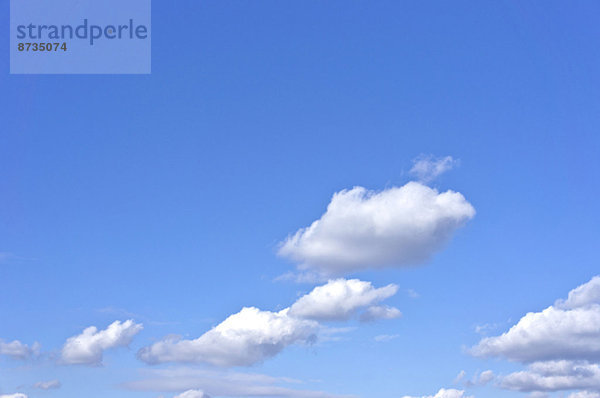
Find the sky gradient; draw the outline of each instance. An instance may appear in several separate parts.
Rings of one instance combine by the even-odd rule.
[[[597,398],[600,391],[600,288],[597,249],[600,245],[598,201],[600,168],[600,31],[598,2],[438,2],[356,1],[250,2],[186,1],[152,3],[152,74],[147,76],[9,76],[8,40],[0,40],[0,177],[0,397],[121,398],[185,398],[266,396],[308,398],[357,397],[372,398],[417,397],[456,398],[543,397]],[[0,19],[9,23],[9,2],[0,6]]]

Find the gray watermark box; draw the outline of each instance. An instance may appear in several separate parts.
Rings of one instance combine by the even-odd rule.
[[[10,73],[16,74],[151,74],[151,0],[10,0]]]

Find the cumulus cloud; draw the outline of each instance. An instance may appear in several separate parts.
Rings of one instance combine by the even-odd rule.
[[[182,340],[171,338],[156,343],[139,351],[138,356],[142,361],[152,364],[167,362],[201,362],[221,366],[247,366],[264,360],[275,355],[287,346],[299,342],[306,342],[312,340],[319,325],[315,322],[288,316],[289,308],[278,312],[263,311],[253,307],[245,307],[239,312],[230,316],[221,323],[195,340]]]
[[[102,361],[104,351],[108,349],[125,346],[129,345],[135,335],[139,333],[144,327],[140,324],[134,323],[131,319],[124,322],[115,321],[105,329],[100,331],[94,326],[88,327],[79,335],[68,338],[62,349],[61,356],[62,363],[67,364],[100,365]]]
[[[61,387],[61,382],[58,380],[50,380],[52,381],[48,381],[38,382],[34,384],[34,388],[40,389],[44,390],[57,389]]]
[[[299,385],[302,381],[281,377],[274,377],[266,375],[251,373],[246,373],[190,368],[171,368],[169,369],[144,369],[140,371],[144,374],[143,379],[126,383],[123,387],[135,391],[147,391],[174,392],[186,390],[200,390],[213,396],[226,397],[264,397],[305,398],[350,398],[350,396],[333,394],[321,391],[305,390],[287,387],[286,384]]]
[[[483,338],[470,352],[481,357],[502,356],[510,360],[522,362],[530,362],[567,359],[572,360],[587,360],[594,361],[600,359],[600,298],[596,293],[598,288],[599,278],[595,277],[589,282],[571,291],[567,300],[560,301],[540,312],[531,312],[522,317],[519,322],[500,336]]]
[[[439,158],[430,155],[428,156],[422,156],[416,159],[409,173],[416,177],[423,182],[430,182],[445,172],[450,170],[458,164],[458,160],[454,159],[450,156]]]
[[[400,314],[399,310],[391,307],[378,306],[377,303],[395,294],[399,288],[392,284],[376,289],[371,283],[355,279],[350,280],[336,279],[314,288],[311,292],[301,297],[290,307],[277,312],[266,311],[253,307],[245,307],[239,312],[230,316],[218,325],[194,340],[182,339],[178,336],[166,338],[140,350],[137,355],[139,359],[150,364],[173,362],[206,363],[222,367],[247,366],[260,362],[277,354],[288,346],[297,343],[315,343],[318,334],[323,336],[325,340],[335,340],[334,334],[348,329],[333,329],[321,326],[318,321],[336,321],[349,319],[361,310],[366,310],[362,315],[368,320],[397,318]]]
[[[433,395],[423,396],[419,398],[473,398],[472,396],[468,397],[463,394],[465,394],[464,390],[448,389],[441,388],[435,395]],[[420,397],[409,396],[405,396],[402,398],[418,398]]]
[[[536,362],[529,365],[527,370],[512,373],[504,377],[501,382],[501,386],[507,389],[525,392],[540,391],[547,392],[563,390],[584,389],[582,390],[591,389],[596,390],[600,389],[600,367],[596,364],[590,363],[586,361],[573,361],[561,360],[557,361]]]
[[[207,394],[200,390],[188,390],[184,392],[173,397],[176,398],[209,398],[211,397]]]
[[[21,393],[16,393],[12,394],[6,394],[0,395],[0,398],[27,398],[29,397],[25,394]]]
[[[410,182],[403,186],[390,188],[380,192],[370,191],[361,187],[341,191],[335,194],[322,217],[306,228],[301,229],[281,243],[278,254],[298,262],[301,270],[314,271],[324,275],[339,275],[367,269],[419,264],[427,260],[449,240],[457,229],[462,226],[476,214],[473,206],[458,192],[448,191],[441,193],[418,182]]]
[[[10,342],[5,342],[0,338],[0,355],[5,355],[15,359],[25,360],[35,355],[39,354],[40,347],[39,343],[34,343],[31,347],[17,340]]]
[[[499,336],[483,338],[470,352],[482,357],[500,356],[513,361],[527,363],[528,367],[524,370],[508,374],[501,379],[500,386],[506,389],[539,394],[557,391],[579,390],[568,397],[594,397],[600,390],[600,295],[600,278],[596,276],[586,283],[570,291],[566,299],[559,299],[551,306],[540,312],[531,312],[522,317],[517,323],[506,332]]]
[[[297,300],[290,308],[289,314],[297,317],[318,320],[346,320],[355,315],[358,310],[368,307],[367,312],[371,311],[368,319],[382,319],[398,317],[400,312],[395,308],[381,307],[373,305],[396,294],[398,287],[392,284],[376,289],[371,283],[355,279],[337,279],[331,280],[326,284],[316,287],[309,293]]]

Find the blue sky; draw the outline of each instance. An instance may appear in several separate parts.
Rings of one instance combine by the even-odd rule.
[[[463,391],[437,397],[504,397],[535,396],[551,375],[568,377],[575,371],[540,371],[540,366],[580,367],[595,376],[600,326],[598,283],[599,211],[600,35],[598,2],[451,2],[334,1],[260,2],[205,1],[153,2],[151,76],[24,76],[8,74],[8,40],[0,41],[4,73],[0,75],[0,344],[0,396],[29,397],[201,397],[185,390],[202,390],[214,397],[260,396],[309,397],[351,396],[380,398],[433,396],[442,388]],[[268,350],[244,339],[237,349],[217,331],[193,342],[245,307],[259,308],[276,341]],[[550,331],[557,339],[519,342],[511,335],[494,341],[529,312],[538,313],[553,306],[531,325]],[[348,289],[337,307],[317,317],[335,299],[320,300],[316,293],[294,308],[313,288],[330,285],[336,279]],[[566,397],[574,391],[587,390],[590,398],[600,389],[599,375],[582,387],[576,383],[546,390],[550,397]],[[330,205],[333,195],[358,186],[367,189],[336,211]],[[97,327],[96,340],[75,340],[77,347],[94,344],[90,352],[69,351],[69,341],[91,326]],[[287,238],[318,220],[321,229],[280,251]],[[554,303],[582,284],[581,297],[593,297],[580,305]],[[419,160],[425,165],[446,164],[445,173],[420,175],[412,169]],[[565,348],[559,353],[537,351],[524,358],[514,353],[538,345]],[[373,307],[388,309],[375,321],[361,323],[359,315]],[[546,326],[560,324],[566,316],[579,334]],[[448,204],[435,201],[448,190],[460,193]],[[527,372],[538,384],[515,380],[514,372]],[[377,234],[377,216],[388,221],[391,229]],[[165,350],[144,359],[143,353],[163,342]],[[128,322],[116,324],[114,339],[102,334],[114,321]],[[345,314],[340,308],[353,302],[355,292],[361,300]],[[573,346],[586,329],[593,339]],[[9,19],[8,2],[0,8],[2,21]],[[293,333],[278,341],[280,326]],[[179,352],[173,338],[190,345]],[[414,226],[425,216],[426,232]],[[480,377],[490,369],[494,378]]]

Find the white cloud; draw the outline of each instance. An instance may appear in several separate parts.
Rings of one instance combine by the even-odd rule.
[[[281,243],[278,254],[300,263],[299,269],[315,271],[324,275],[339,275],[372,268],[413,265],[425,262],[450,239],[455,231],[475,215],[475,210],[460,193],[449,191],[441,193],[418,182],[410,182],[403,186],[390,188],[380,192],[369,191],[361,187],[341,191],[335,194],[322,217],[306,228],[301,229]]]
[[[483,357],[502,356],[510,360],[528,362],[568,359],[569,360],[587,360],[594,361],[600,359],[600,305],[599,298],[596,294],[599,278],[595,277],[589,282],[571,291],[566,301],[557,301],[557,306],[551,306],[540,312],[532,312],[527,314],[515,325],[500,336],[483,338],[476,346],[471,349],[472,354]]]
[[[464,395],[464,390],[448,389],[441,388],[435,395],[422,396],[421,398],[474,398],[472,397],[468,397]],[[407,396],[402,397],[405,398],[418,398],[420,397]]]
[[[600,390],[600,367],[596,364],[590,363],[586,361],[572,361],[563,360],[559,361],[536,362],[529,365],[527,370],[512,373],[504,377],[500,383],[503,388],[525,392],[540,391],[548,392],[553,391],[579,389],[585,389]]]
[[[566,300],[559,299],[555,303],[555,307],[563,309],[571,309],[584,307],[593,304],[600,304],[600,276],[595,276],[588,282],[570,291]]]
[[[69,364],[100,365],[102,361],[104,351],[108,349],[125,346],[129,345],[135,335],[140,332],[144,327],[140,324],[136,324],[131,319],[124,322],[116,321],[109,325],[107,329],[99,331],[96,327],[92,326],[85,329],[82,334],[68,338],[62,349],[61,358],[62,363]]]
[[[302,381],[281,377],[274,377],[260,374],[187,368],[173,368],[169,369],[143,369],[144,379],[124,384],[125,389],[137,391],[144,391],[175,392],[185,390],[201,390],[213,396],[226,397],[265,397],[269,396],[291,398],[347,398],[351,396],[332,394],[321,391],[308,390],[286,387],[286,384],[300,385]]]
[[[399,310],[382,307],[371,307],[375,304],[396,294],[398,287],[392,284],[376,289],[371,283],[355,279],[337,279],[330,281],[324,285],[316,287],[309,293],[297,300],[290,308],[289,315],[297,317],[318,320],[346,320],[355,315],[358,310],[368,307],[372,313],[372,318],[398,317]]]
[[[19,359],[24,360],[39,354],[40,347],[39,343],[34,343],[31,347],[17,340],[10,342],[5,342],[0,338],[0,355],[5,355],[10,357],[14,359]]]
[[[299,299],[290,307],[277,312],[264,311],[254,307],[245,307],[239,312],[230,316],[218,325],[196,339],[191,340],[178,337],[168,337],[138,351],[138,359],[150,364],[173,362],[206,363],[222,367],[247,366],[260,362],[277,354],[288,346],[297,343],[315,343],[317,334],[330,341],[337,338],[332,335],[348,328],[334,329],[324,327],[316,321],[347,320],[366,307],[362,320],[386,319],[398,317],[400,313],[396,308],[373,305],[397,293],[397,286],[391,284],[381,288],[374,288],[371,283],[358,280],[336,279],[317,287]]]
[[[6,394],[0,395],[0,398],[27,398],[29,397],[25,394],[21,393],[16,393],[12,394]]]
[[[50,380],[52,381],[48,381],[38,382],[34,384],[34,388],[45,390],[53,389],[57,389],[61,387],[61,382],[58,380]]]
[[[184,392],[173,397],[176,398],[209,398],[211,397],[207,394],[200,390],[188,390]]]
[[[433,180],[445,172],[450,170],[458,164],[458,160],[453,159],[450,155],[442,158],[437,158],[430,155],[428,156],[422,156],[414,160],[414,164],[410,171],[411,174],[417,177],[421,182],[428,182]]]
[[[263,311],[253,307],[245,307],[239,312],[230,316],[221,323],[195,340],[179,340],[171,338],[156,343],[139,351],[138,356],[142,361],[152,364],[167,362],[201,362],[221,366],[247,366],[274,356],[287,346],[299,342],[306,342],[312,340],[318,327],[316,322],[292,317],[288,315],[289,308],[278,312]]]
[[[595,397],[600,390],[600,302],[600,278],[596,276],[586,283],[570,291],[566,299],[556,300],[554,304],[540,312],[532,312],[525,315],[512,327],[500,336],[484,338],[470,350],[473,354],[486,357],[501,356],[514,361],[529,363],[527,369],[509,374],[501,379],[500,386],[506,389],[540,394],[557,391],[582,390],[568,396],[572,398]]]

